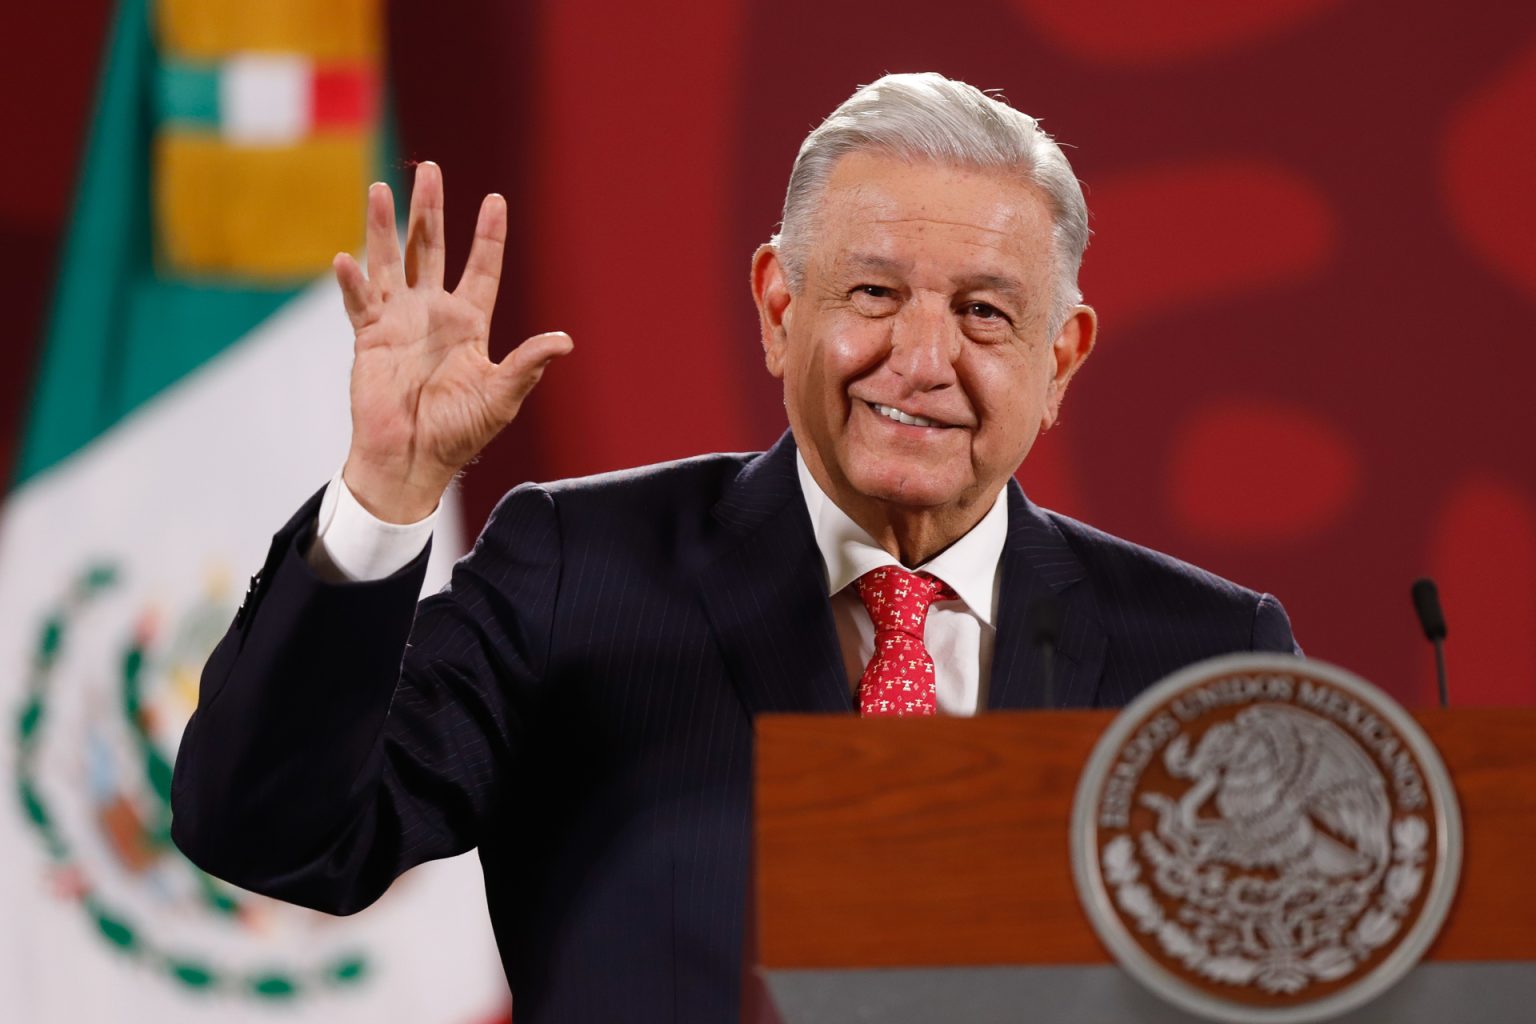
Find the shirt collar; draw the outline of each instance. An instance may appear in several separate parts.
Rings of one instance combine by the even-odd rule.
[[[1002,489],[987,514],[966,534],[916,571],[927,571],[950,586],[973,614],[990,626],[994,621],[998,574],[1007,533],[1006,487]],[[900,566],[899,561],[876,543],[871,536],[829,498],[811,474],[801,454],[796,451],[796,465],[802,493],[825,570],[829,596],[838,593],[863,574],[883,566]]]

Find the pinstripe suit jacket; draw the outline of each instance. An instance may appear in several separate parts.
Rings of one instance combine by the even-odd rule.
[[[331,586],[314,577],[301,555],[313,530],[318,495],[279,533],[246,601],[203,673],[201,698],[177,759],[173,798],[176,842],[205,869],[254,890],[339,914],[367,906],[408,866],[479,846],[488,900],[519,1021],[728,1021],[738,1014],[749,832],[752,718],[761,711],[852,712],[816,545],[797,481],[790,436],[761,456],[719,455],[508,493],[446,591],[415,605],[425,557],[385,581]],[[1063,606],[1056,688],[1064,705],[1120,705],[1167,672],[1206,656],[1245,649],[1294,650],[1288,621],[1277,601],[1035,507],[1012,482],[989,709],[1029,708],[1039,701],[1036,659],[1021,622],[1035,596],[1054,591]]]

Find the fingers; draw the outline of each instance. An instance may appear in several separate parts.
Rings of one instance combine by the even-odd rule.
[[[385,294],[405,286],[395,222],[393,195],[388,185],[378,182],[370,186],[367,204],[366,231],[366,256],[369,280]]]
[[[563,332],[547,332],[527,339],[504,358],[497,366],[498,397],[504,415],[509,419],[515,415],[520,404],[538,382],[549,363],[573,350],[574,346],[571,337]]]
[[[441,170],[434,162],[424,161],[417,165],[410,207],[405,256],[405,279],[409,286],[423,285],[434,289],[442,287],[445,259],[444,222],[444,194]]]
[[[333,260],[333,270],[341,291],[346,311],[354,331],[359,330],[375,318],[374,304],[377,296],[375,289],[364,275],[361,268],[350,254],[339,252]]]
[[[475,236],[466,266],[455,293],[469,301],[488,317],[492,314],[500,279],[507,228],[507,209],[505,200],[500,194],[490,194],[483,200],[477,221]]]

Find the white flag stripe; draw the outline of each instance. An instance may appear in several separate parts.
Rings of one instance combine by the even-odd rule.
[[[154,957],[127,955],[104,939],[93,918],[59,883],[68,879],[19,805],[14,777],[0,806],[0,897],[11,938],[0,949],[0,1006],[6,1019],[46,1021],[127,1019],[162,1022],[474,1022],[504,1011],[506,997],[476,861],[470,856],[425,866],[406,875],[377,906],[354,917],[335,919],[253,897],[241,897],[248,913],[237,923],[197,902],[195,877],[174,854],[145,867],[130,864],[108,826],[107,799],[120,786],[120,804],[152,817],[154,808],[124,715],[124,652],[147,636],[144,678],[148,708],[170,754],[196,680],[196,609],[225,617],[264,558],[270,536],[334,471],[347,449],[350,332],[332,283],[305,292],[245,339],[143,407],[126,422],[14,493],[0,514],[0,768],[9,777],[18,763],[17,725],[45,617],[90,564],[115,564],[118,579],[97,598],[72,607],[30,761],[38,793],[70,844],[69,865],[117,915],[132,924],[145,947],[198,960],[233,978],[279,969],[311,982],[295,997],[274,1002],[227,990],[201,991],[174,980]],[[428,587],[440,585],[462,544],[457,507],[444,504]],[[367,961],[368,976],[351,985],[314,984],[326,964],[354,950]]]
[[[223,137],[237,145],[276,145],[296,142],[308,136],[312,120],[312,90],[313,68],[309,58],[292,54],[246,53],[234,55],[222,65],[219,78],[220,129]]]

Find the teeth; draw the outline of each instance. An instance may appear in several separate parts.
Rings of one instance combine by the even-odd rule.
[[[924,417],[909,415],[893,407],[870,403],[871,406],[878,414],[907,425],[913,425],[925,427],[939,427],[939,423]]]

